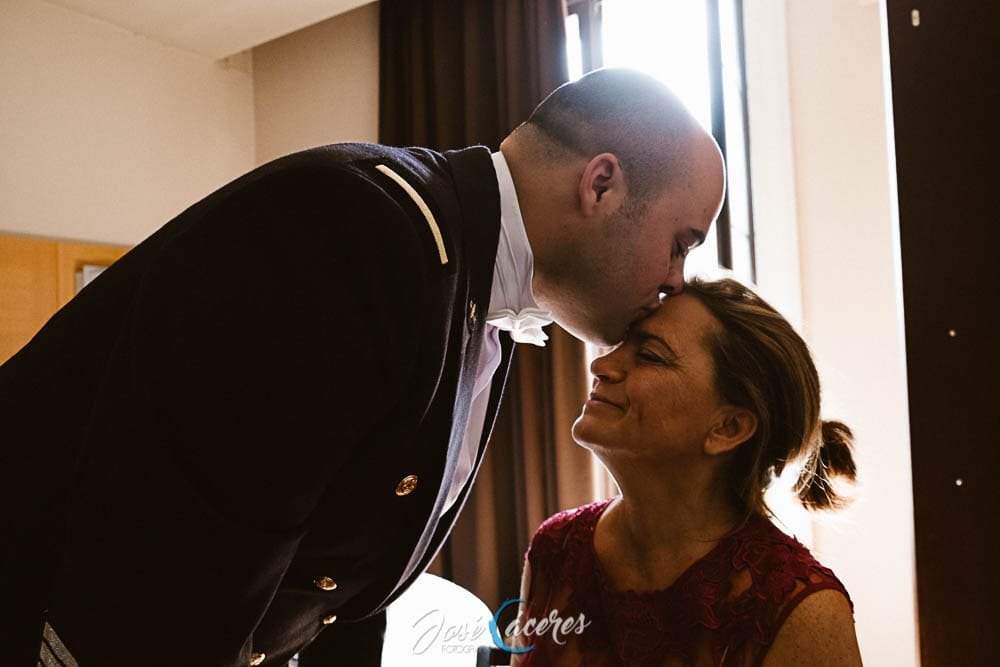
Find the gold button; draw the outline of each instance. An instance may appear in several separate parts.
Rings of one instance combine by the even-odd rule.
[[[337,614],[331,614],[326,616],[322,620],[323,625],[329,625],[333,623],[337,620]]]
[[[469,313],[468,315],[470,323],[475,324],[477,315],[477,304],[475,300],[471,300],[469,304]]]
[[[337,589],[337,584],[332,578],[325,576],[319,578],[314,580],[315,586],[325,591],[331,591]]]
[[[417,488],[419,479],[417,475],[408,475],[399,482],[396,488],[396,492],[397,496],[405,496],[410,494]]]
[[[255,667],[262,664],[266,658],[266,654],[262,652],[255,652],[251,654],[249,664],[251,667]]]

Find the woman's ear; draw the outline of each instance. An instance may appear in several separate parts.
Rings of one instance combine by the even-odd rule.
[[[579,182],[579,194],[581,211],[585,217],[589,217],[602,212],[606,214],[615,211],[624,202],[626,191],[626,185],[621,165],[617,157],[610,153],[602,153],[592,158],[585,166]]]
[[[719,455],[731,451],[751,438],[757,432],[758,422],[756,415],[747,409],[735,406],[725,406],[717,413],[714,425],[706,437],[704,450],[707,455]]]

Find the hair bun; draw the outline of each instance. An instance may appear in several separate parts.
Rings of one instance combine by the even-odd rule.
[[[856,463],[853,456],[854,434],[847,425],[840,421],[821,421],[820,436],[821,440],[816,454],[807,461],[800,475],[796,489],[801,502],[809,509],[839,509],[850,501],[836,493],[831,484],[834,478],[841,478],[856,481]]]

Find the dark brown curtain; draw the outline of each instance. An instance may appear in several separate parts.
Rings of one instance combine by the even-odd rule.
[[[441,150],[483,143],[495,151],[503,137],[524,120],[543,97],[567,79],[563,0],[383,0],[380,6],[380,142],[391,145],[418,145]],[[572,442],[569,430],[585,398],[588,384],[583,345],[553,324],[546,349],[523,344],[517,348],[501,411],[475,487],[453,533],[430,569],[471,590],[492,606],[517,594],[524,551],[539,522],[560,509],[589,502],[594,497],[591,456]]]
[[[418,145],[442,150],[482,143],[495,151],[503,137],[524,120],[549,91],[567,80],[563,0],[383,0],[380,4],[380,142],[391,145]]]

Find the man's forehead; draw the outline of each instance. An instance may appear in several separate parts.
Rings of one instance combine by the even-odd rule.
[[[646,216],[655,219],[654,225],[664,231],[669,231],[677,238],[687,238],[692,247],[703,244],[717,217],[721,206],[721,199],[717,193],[709,192],[707,188],[696,190],[667,191],[647,209]]]

